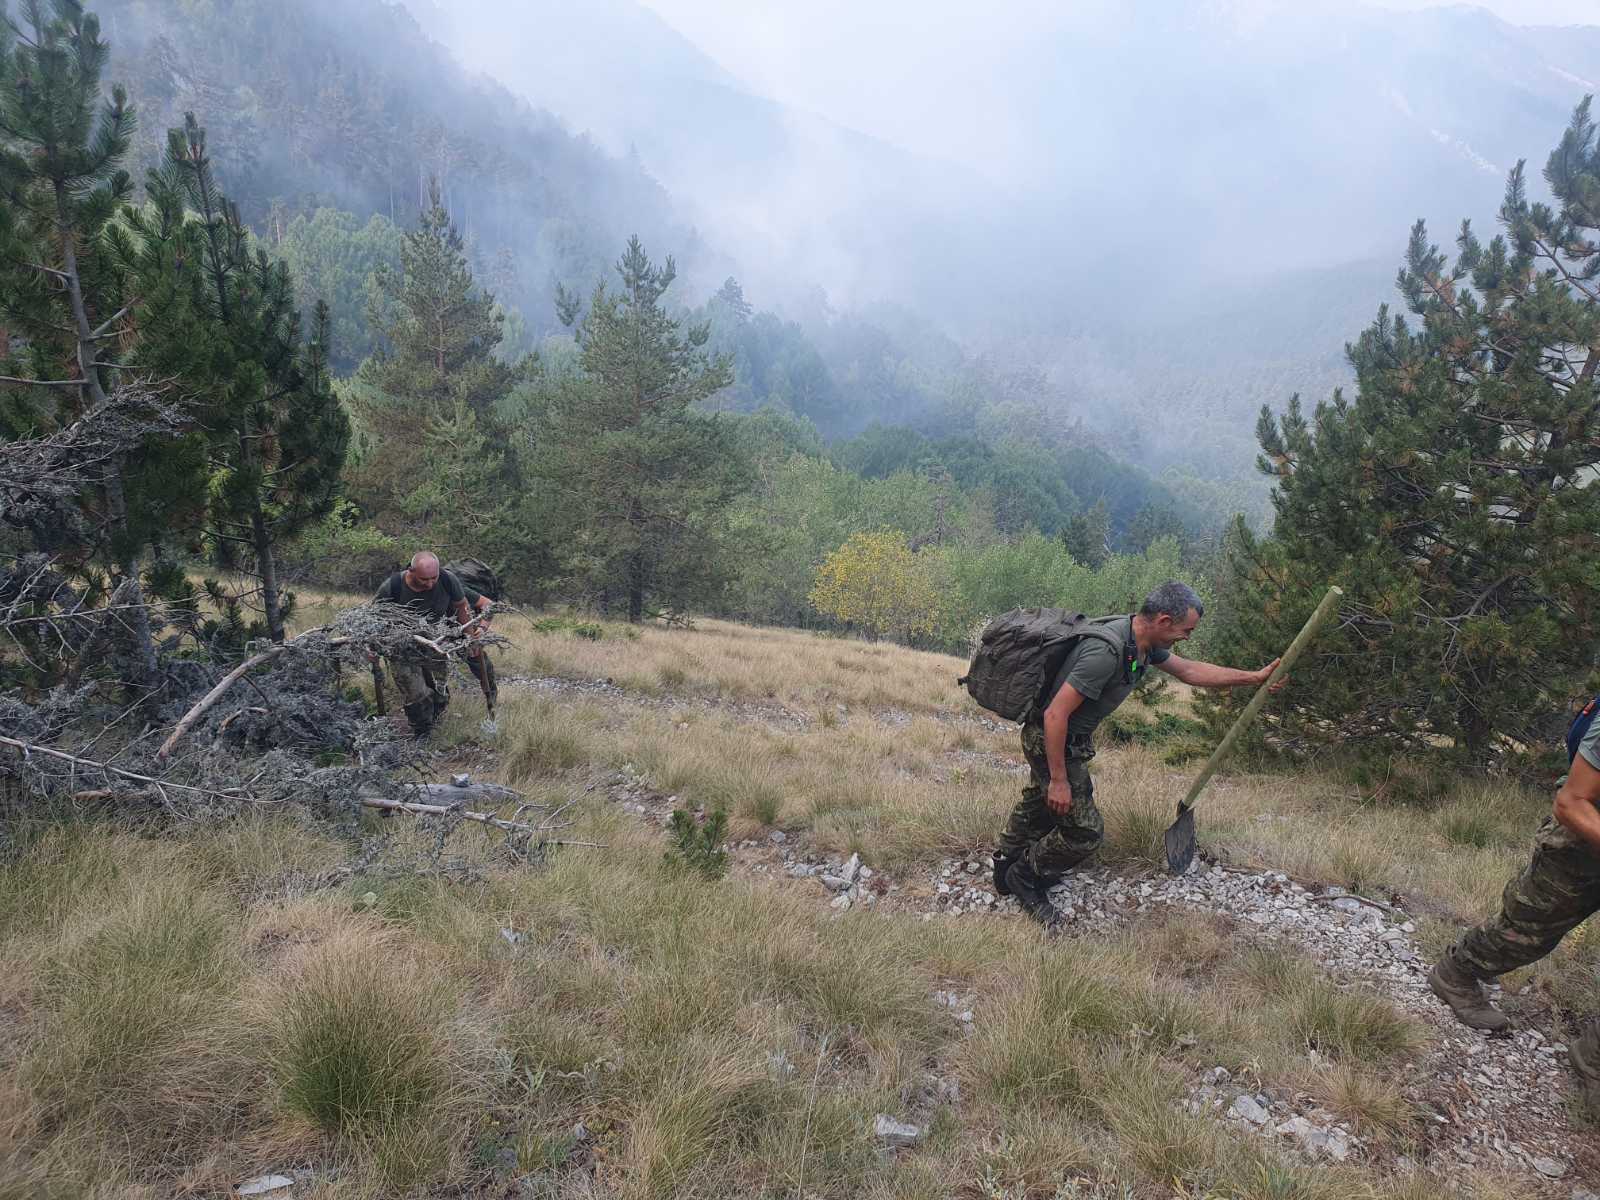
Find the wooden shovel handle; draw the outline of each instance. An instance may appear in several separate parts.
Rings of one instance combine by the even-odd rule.
[[[1204,787],[1263,706],[1274,683],[1288,671],[1334,609],[1343,594],[1341,587],[1331,586],[1322,601],[1282,656],[1278,666],[1258,690],[1211,755],[1179,806],[1180,814],[1193,806]]]

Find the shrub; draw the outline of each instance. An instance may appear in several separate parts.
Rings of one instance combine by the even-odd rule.
[[[672,813],[668,833],[672,844],[666,852],[666,860],[675,867],[696,872],[709,879],[719,879],[727,873],[729,856],[722,845],[728,818],[723,810],[716,809],[708,813],[703,823],[697,821],[693,814],[682,808]]]

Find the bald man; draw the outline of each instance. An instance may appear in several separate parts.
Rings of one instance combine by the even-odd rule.
[[[399,604],[434,622],[452,615],[462,626],[470,623],[471,613],[462,583],[452,572],[443,570],[436,554],[418,550],[406,570],[393,573],[377,592],[374,602]],[[413,655],[390,659],[389,667],[415,737],[424,737],[448,706],[448,663],[443,657],[418,647]]]

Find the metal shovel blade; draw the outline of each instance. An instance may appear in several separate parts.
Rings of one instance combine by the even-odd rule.
[[[1197,846],[1194,811],[1192,807],[1184,807],[1180,805],[1177,818],[1165,833],[1164,842],[1168,866],[1172,873],[1181,875],[1186,872],[1192,864],[1196,854]]]

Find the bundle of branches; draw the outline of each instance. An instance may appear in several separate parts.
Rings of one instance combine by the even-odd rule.
[[[458,780],[442,784],[420,778],[427,756],[414,743],[400,740],[393,724],[368,719],[364,703],[338,691],[338,664],[365,663],[369,652],[393,658],[416,654],[458,659],[472,645],[500,645],[505,641],[474,626],[440,629],[396,605],[369,605],[346,611],[327,624],[276,645],[261,646],[230,670],[198,662],[164,662],[175,692],[150,723],[123,729],[131,715],[145,712],[137,703],[117,712],[93,687],[56,689],[37,703],[0,695],[0,777],[13,797],[140,804],[186,819],[231,813],[249,805],[293,805],[349,826],[362,808],[409,813],[452,827],[464,820],[495,826],[524,848],[554,844],[562,810],[523,803],[512,789]],[[349,765],[325,765],[330,752],[339,752]],[[507,819],[494,812],[513,801],[519,808]]]

